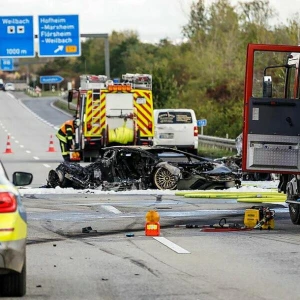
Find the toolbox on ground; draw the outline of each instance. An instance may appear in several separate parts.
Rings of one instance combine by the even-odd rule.
[[[249,209],[245,209],[244,221],[244,225],[249,228],[268,229],[268,230],[273,229],[274,229],[275,225],[274,218],[275,213],[274,211],[262,206],[254,206]]]

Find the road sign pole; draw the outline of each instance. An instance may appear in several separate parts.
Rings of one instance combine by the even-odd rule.
[[[203,135],[204,127],[205,126],[201,126],[201,135]]]
[[[110,71],[109,56],[109,41],[107,37],[105,40],[105,71],[107,78],[110,78]]]
[[[29,87],[30,82],[29,75],[30,73],[29,69],[29,65],[27,65],[26,70],[26,83]]]

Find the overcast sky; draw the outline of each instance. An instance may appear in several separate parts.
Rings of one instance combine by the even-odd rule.
[[[157,42],[161,39],[166,38],[173,40],[178,40],[182,39],[182,28],[188,21],[189,9],[193,0],[8,0],[6,1],[2,0],[0,16],[34,16],[35,28],[35,33],[38,34],[37,15],[59,15],[78,14],[80,22],[80,33],[106,33],[110,34],[113,30],[119,31],[128,30],[136,30],[142,41]],[[283,22],[292,15],[296,11],[300,12],[300,0],[270,0],[271,5],[280,13],[280,20]],[[231,4],[236,4],[238,0],[231,0]],[[206,4],[210,4],[213,0],[206,0]]]

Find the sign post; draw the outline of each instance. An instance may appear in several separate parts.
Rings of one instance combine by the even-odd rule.
[[[197,120],[197,126],[200,127],[201,127],[201,135],[203,135],[203,127],[206,126],[207,126],[207,120],[205,119],[200,119],[202,120]]]
[[[78,15],[59,15],[47,16],[43,15],[38,17],[39,23],[39,57],[60,57],[81,56],[81,46],[79,28],[79,19]]]
[[[34,44],[33,16],[10,16],[6,17],[4,16],[0,16],[0,57],[35,57]]]

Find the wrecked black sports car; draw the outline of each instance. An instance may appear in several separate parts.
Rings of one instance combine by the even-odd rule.
[[[241,133],[236,137],[235,141],[237,153],[237,155],[226,157],[219,158],[214,160],[218,163],[224,164],[226,166],[234,172],[238,174],[243,181],[267,181],[272,180],[272,176],[270,173],[248,172],[242,172],[242,152],[243,138],[243,134]]]
[[[236,155],[237,156],[232,156],[219,158],[214,160],[215,162],[223,164],[231,170],[240,176],[241,180],[246,181],[268,181],[272,180],[272,175],[269,173],[251,172],[242,172],[242,156]]]
[[[99,157],[96,161],[84,166],[77,163],[63,162],[54,170],[50,170],[48,175],[47,186],[54,188],[58,186],[63,188],[70,187],[77,189],[90,189],[113,190],[115,191],[137,189],[178,189],[182,190],[195,189],[203,190],[208,189],[222,189],[232,187],[240,184],[237,174],[225,166],[217,163],[209,159],[204,158],[178,150],[168,148],[156,147],[145,147],[115,146],[102,149]]]

